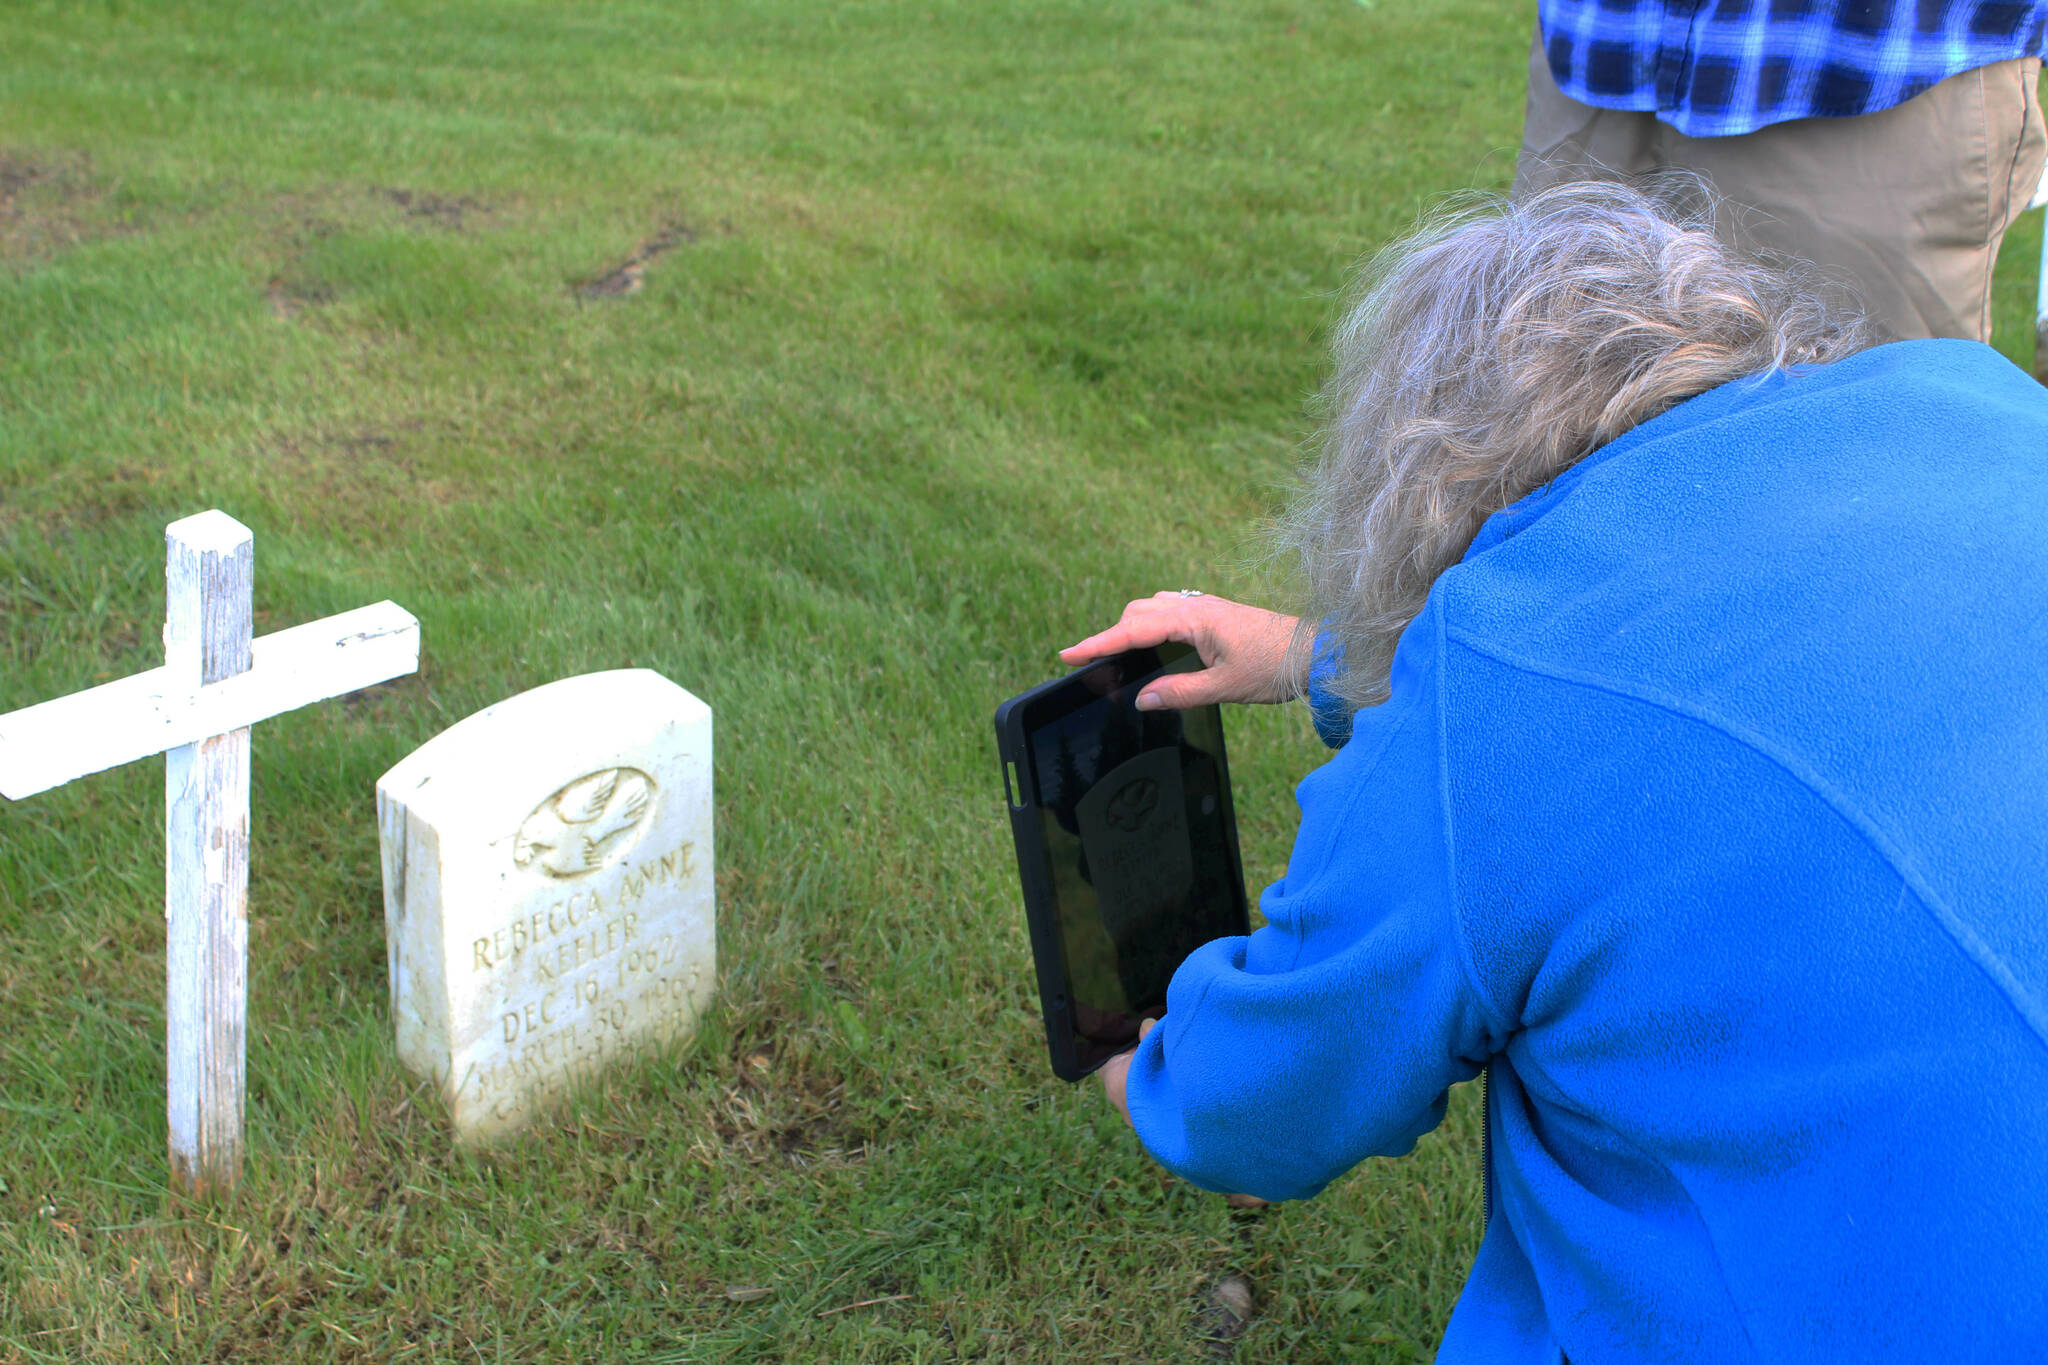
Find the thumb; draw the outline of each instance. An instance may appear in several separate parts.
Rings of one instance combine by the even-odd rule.
[[[1221,699],[1223,690],[1212,677],[1215,669],[1206,669],[1200,672],[1162,675],[1144,686],[1134,703],[1138,710],[1186,709],[1209,704]]]

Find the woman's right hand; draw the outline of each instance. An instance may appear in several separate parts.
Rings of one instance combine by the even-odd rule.
[[[1117,624],[1060,651],[1062,661],[1076,667],[1096,659],[1173,640],[1194,646],[1205,667],[1199,672],[1166,674],[1149,684],[1136,700],[1138,710],[1178,709],[1220,702],[1258,703],[1287,701],[1297,695],[1296,680],[1303,671],[1290,666],[1289,652],[1295,645],[1297,618],[1203,594],[1187,596],[1166,590],[1128,604]]]

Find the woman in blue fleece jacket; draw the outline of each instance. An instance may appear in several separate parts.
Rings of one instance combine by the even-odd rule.
[[[1174,977],[1164,1020],[1104,1076],[1147,1148],[1170,1169],[1209,1189],[1304,1199],[1369,1155],[1402,1155],[1443,1117],[1447,1087],[1488,1071],[1488,1227],[1438,1356],[1444,1362],[2048,1359],[2048,393],[1984,345],[1944,339],[1872,346],[1789,278],[1730,257],[1699,224],[1628,188],[1580,185],[1450,218],[1382,257],[1337,342],[1328,436],[1291,526],[1312,593],[1313,649],[1291,619],[1213,598],[1160,594],[1065,654],[1071,662],[1170,637],[1196,644],[1209,668],[1161,683],[1147,705],[1277,700],[1305,689],[1336,757],[1300,785],[1301,824],[1286,876],[1263,894],[1264,928],[1198,949]]]

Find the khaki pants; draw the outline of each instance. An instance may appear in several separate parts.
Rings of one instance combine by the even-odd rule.
[[[1853,291],[1879,328],[1900,339],[1943,336],[1990,340],[1990,279],[2001,240],[2040,182],[2048,142],[2037,92],[2040,61],[2020,58],[1956,75],[1901,105],[1862,117],[1800,119],[1725,138],[1690,138],[1644,112],[1595,109],[1564,96],[1550,73],[1539,35],[1532,48],[1524,136],[1513,193],[1517,196],[1592,172],[1632,176],[1672,167],[1702,172],[1726,200],[1716,225],[1728,239],[1749,250],[1814,262],[1833,286]]]

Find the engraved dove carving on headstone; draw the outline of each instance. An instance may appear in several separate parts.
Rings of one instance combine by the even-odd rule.
[[[551,795],[522,824],[515,839],[514,861],[520,868],[537,864],[552,877],[570,878],[598,869],[631,846],[636,831],[645,823],[655,789],[651,777],[633,768],[613,768],[586,775]]]

